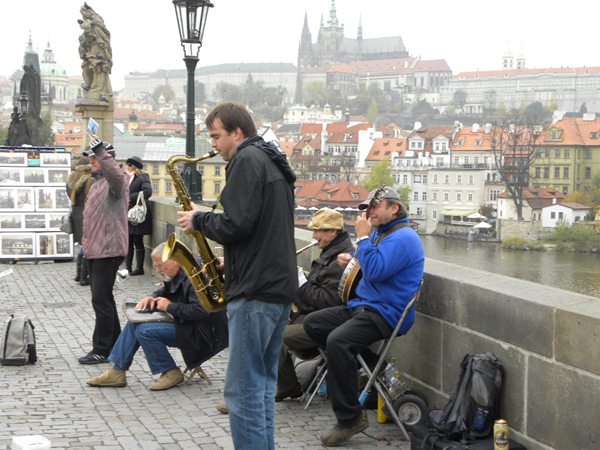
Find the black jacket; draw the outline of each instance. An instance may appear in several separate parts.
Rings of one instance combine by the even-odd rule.
[[[152,195],[152,187],[149,175],[144,171],[134,176],[129,186],[129,202],[128,209],[130,209],[136,204],[139,191],[143,191],[143,195],[147,210],[146,216],[143,223],[134,225],[129,222],[129,234],[138,235],[148,235],[152,234],[152,216],[151,203],[149,199]]]
[[[152,295],[156,297],[165,297],[172,301],[167,310],[175,319],[176,334],[178,346],[181,350],[185,362],[188,367],[196,367],[220,351],[228,346],[228,329],[227,318],[225,310],[214,313],[207,312],[201,307],[193,287],[181,268],[177,274],[170,282],[165,282],[163,287],[156,290]]]
[[[325,308],[342,305],[342,300],[338,293],[338,287],[344,270],[337,262],[337,256],[341,253],[352,253],[355,249],[346,231],[342,231],[327,247],[323,249],[319,257],[314,260],[311,265],[311,269],[307,277],[307,281],[299,288],[299,292],[296,304],[298,308],[298,312],[293,314],[292,323],[300,323],[307,314]]]
[[[292,303],[296,297],[298,285],[294,233],[294,205],[293,184],[284,177],[284,173],[268,153],[253,144],[252,139],[242,142],[226,168],[226,185],[221,194],[220,201],[224,209],[223,213],[207,212],[196,212],[193,219],[194,229],[203,232],[206,237],[223,245],[224,253],[225,297],[228,302],[238,298],[255,299],[272,303]]]

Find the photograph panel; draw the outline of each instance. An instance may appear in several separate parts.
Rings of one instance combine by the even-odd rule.
[[[0,230],[4,231],[19,230],[23,228],[23,218],[21,214],[0,214]]]
[[[0,152],[0,166],[27,166],[27,152]]]
[[[31,167],[23,169],[23,178],[24,184],[35,185],[42,185],[46,183],[45,174],[45,170],[41,168],[34,167]]]
[[[22,184],[23,180],[22,175],[22,169],[18,168],[14,168],[0,167],[0,185],[17,185]]]
[[[2,233],[0,236],[0,256],[5,257],[27,257],[35,255],[34,233]]]
[[[39,153],[40,161],[40,166],[44,167],[46,166],[50,166],[65,167],[70,168],[70,153]]]

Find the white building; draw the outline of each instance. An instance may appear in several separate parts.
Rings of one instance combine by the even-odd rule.
[[[555,228],[559,224],[563,224],[571,226],[575,223],[585,221],[591,211],[590,207],[576,203],[564,202],[542,208],[541,219],[543,228]]]

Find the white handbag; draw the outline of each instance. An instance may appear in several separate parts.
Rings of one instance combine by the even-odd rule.
[[[136,203],[128,212],[128,219],[131,224],[136,225],[143,223],[145,219],[147,211],[146,203],[145,203],[143,195],[143,191],[139,191]]]

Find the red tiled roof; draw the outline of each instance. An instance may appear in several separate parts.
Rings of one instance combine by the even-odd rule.
[[[298,205],[308,207],[318,205],[340,206],[341,207],[355,206],[368,197],[369,191],[362,186],[358,186],[348,182],[342,182],[333,184],[322,180],[298,180],[296,183],[296,201]]]
[[[600,146],[600,117],[593,120],[585,120],[582,118],[564,118],[555,123],[542,133],[542,137],[537,141],[544,145],[558,145],[562,146],[567,145],[583,145]],[[560,130],[559,139],[552,139],[552,133]]]
[[[390,160],[392,152],[396,152],[400,154],[401,157],[407,148],[407,140],[403,138],[379,138],[374,140],[373,144],[366,158],[366,161],[377,161]]]

